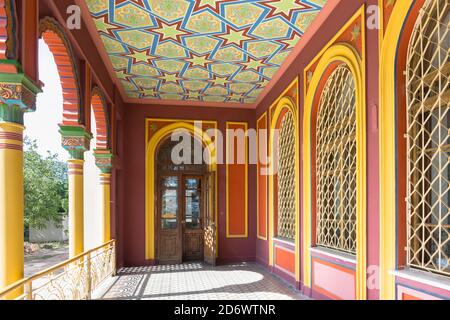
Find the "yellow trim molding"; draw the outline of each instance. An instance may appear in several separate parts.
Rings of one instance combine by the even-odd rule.
[[[384,26],[385,20],[384,22],[385,17],[384,10],[384,1],[386,0],[378,0],[379,15],[378,16],[378,27],[379,47],[379,51],[381,51],[381,44],[384,38]]]
[[[379,110],[380,132],[380,244],[380,298],[385,300],[390,299],[395,299],[395,277],[390,273],[396,269],[396,156],[396,125],[395,121],[396,107],[396,61],[398,46],[404,24],[414,0],[402,0],[396,2],[391,18],[388,23],[381,47],[380,68],[380,106]]]
[[[146,119],[146,187],[145,226],[145,254],[146,260],[155,260],[155,209],[154,205],[156,201],[155,196],[155,155],[159,143],[170,135],[174,130],[184,129],[190,132],[195,137],[204,143],[205,147],[209,151],[209,155],[211,160],[209,166],[210,172],[217,172],[217,159],[215,142],[201,128],[195,127],[194,122],[213,123],[217,134],[217,123],[209,121],[193,120],[163,119]],[[148,141],[148,133],[150,122],[162,122],[166,120],[169,124],[161,128],[151,137],[150,141]],[[216,193],[215,209],[216,222],[217,220],[217,190]],[[216,191],[217,189],[217,173],[216,175]],[[216,244],[218,234],[216,232]]]
[[[248,122],[226,122],[226,127],[227,131],[226,138],[226,191],[226,238],[248,238],[248,162],[249,158],[248,151],[249,153],[248,143]],[[229,143],[228,130],[230,125],[235,125],[244,126],[245,136],[245,157],[246,155],[245,164],[245,233],[241,235],[234,235],[230,234],[229,229],[229,199],[230,201],[229,192],[229,175],[228,173],[230,160],[229,157]]]
[[[295,188],[295,265],[295,278],[298,283],[300,280],[300,216],[299,206],[300,196],[299,192],[300,180],[299,170],[300,166],[299,155],[299,133],[298,124],[299,122],[298,101],[295,102],[289,97],[284,96],[292,87],[294,85],[298,87],[298,77],[294,81],[283,94],[282,98],[276,101],[276,106],[271,117],[269,145],[269,155],[271,172],[273,173],[275,169],[275,162],[273,158],[274,152],[273,148],[274,140],[274,134],[279,117],[283,109],[287,107],[296,120],[295,127],[295,161],[296,175],[295,179],[296,183]],[[272,174],[269,178],[269,226],[268,230],[269,240],[269,265],[274,266],[274,184],[274,179]]]
[[[101,173],[100,176],[100,197],[102,206],[101,209],[102,212],[101,217],[101,226],[102,224],[101,234],[102,242],[105,243],[109,242],[111,239],[111,231],[110,233],[111,225],[111,174],[107,173]]]
[[[69,202],[69,257],[72,258],[84,252],[84,166],[85,160],[71,159],[68,162],[68,172]]]
[[[260,160],[260,133],[259,124],[264,117],[264,122],[266,130],[268,130],[268,125],[267,112],[265,112],[257,119],[257,146],[258,144],[257,153],[257,187],[256,185],[257,191],[257,237],[258,239],[267,241],[268,237],[268,201],[267,197],[268,183],[268,175],[264,176],[266,180],[266,209],[265,216],[266,232],[265,236],[261,236],[259,230],[260,217],[259,210],[259,199],[260,201],[259,194],[259,180],[261,167]],[[266,149],[266,154],[263,156],[268,157],[267,150],[268,152],[267,145],[267,133],[265,137]]]
[[[303,211],[303,239],[305,248],[303,257],[304,281],[305,286],[311,287],[311,263],[310,250],[312,243],[312,210],[311,199],[312,195],[311,176],[312,163],[311,154],[311,118],[314,100],[318,86],[324,73],[330,64],[336,61],[340,61],[348,66],[354,77],[356,85],[357,105],[356,115],[357,129],[357,235],[357,272],[356,270],[357,284],[356,295],[357,299],[366,299],[366,119],[365,86],[365,60],[360,58],[356,50],[352,47],[346,44],[340,43],[332,46],[326,50],[319,62],[310,83],[309,88],[306,94],[303,124],[303,184],[304,188]]]

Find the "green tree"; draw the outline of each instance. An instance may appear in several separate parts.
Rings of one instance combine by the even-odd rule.
[[[37,151],[37,142],[25,137],[24,168],[25,222],[25,228],[33,227],[40,229],[46,226],[47,222],[52,222],[60,226],[63,219],[66,215],[68,210],[68,188],[67,167],[65,163],[58,160],[58,156],[49,152],[46,157],[41,156]]]

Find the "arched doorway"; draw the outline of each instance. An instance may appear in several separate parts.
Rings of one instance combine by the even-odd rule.
[[[214,229],[214,218],[211,200],[213,200],[215,180],[214,173],[210,172],[208,164],[203,159],[205,148],[201,141],[186,133],[189,143],[189,150],[184,149],[180,153],[175,150],[180,141],[172,141],[171,136],[167,137],[160,142],[155,153],[155,213],[155,231],[156,261],[160,264],[177,264],[187,261],[211,261],[215,254],[214,245],[214,238],[215,232],[210,232],[212,225]],[[173,159],[181,155],[184,159]],[[195,155],[201,155],[200,159]],[[188,155],[184,154],[188,151]]]

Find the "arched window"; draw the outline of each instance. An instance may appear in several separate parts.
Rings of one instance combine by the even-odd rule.
[[[356,143],[356,92],[354,79],[352,73],[346,65],[340,64],[332,73],[326,83],[321,97],[317,120],[316,145],[316,160],[317,180],[316,184],[317,204],[317,245],[346,252],[352,254],[356,254],[356,218],[357,214],[356,201],[356,164],[357,160]]]
[[[443,274],[450,275],[450,137],[450,115],[449,111],[450,103],[450,27],[450,5],[448,1],[427,1],[419,17],[411,38],[408,52],[407,71],[407,106],[408,180],[407,184],[408,216],[408,262],[410,266]]]
[[[280,129],[278,153],[278,162],[279,164],[277,182],[278,198],[278,209],[277,232],[277,236],[283,238],[291,240],[295,240],[295,215],[296,211],[295,202],[295,188],[296,184],[295,177],[295,140],[296,142],[294,117],[291,112],[287,112],[284,116],[281,122]]]

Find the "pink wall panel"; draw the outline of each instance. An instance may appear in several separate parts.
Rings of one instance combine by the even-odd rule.
[[[315,259],[313,259],[313,290],[314,290],[332,299],[353,300],[355,299],[356,288],[355,275],[354,271],[348,270],[336,265]]]

